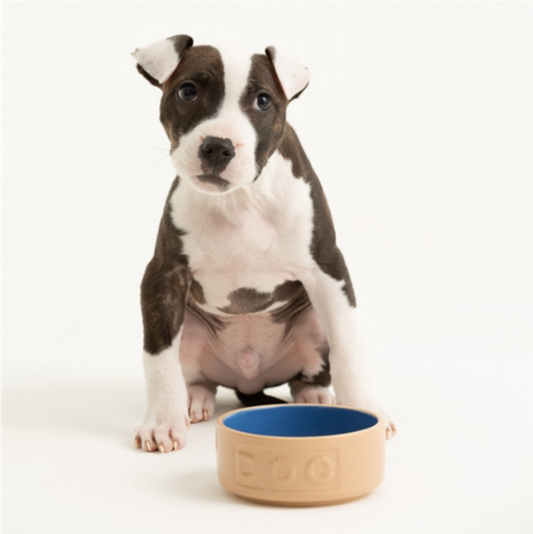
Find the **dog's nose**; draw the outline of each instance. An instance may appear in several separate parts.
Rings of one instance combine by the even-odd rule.
[[[231,140],[211,136],[207,136],[200,147],[199,156],[202,161],[213,167],[211,172],[221,173],[230,161],[235,155],[235,150]]]

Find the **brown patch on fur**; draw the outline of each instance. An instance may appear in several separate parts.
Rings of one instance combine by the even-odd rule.
[[[170,346],[178,333],[183,323],[185,311],[185,301],[190,280],[190,272],[186,266],[177,266],[173,269],[166,263],[154,258],[148,265],[141,286],[141,298],[143,311],[144,337],[144,350],[153,355],[158,354]]]
[[[284,134],[286,110],[288,103],[271,61],[264,55],[257,54],[252,57],[252,63],[247,86],[241,98],[241,107],[249,117],[257,133],[257,144],[255,154],[257,168],[262,169],[270,157],[278,148]],[[271,108],[265,111],[254,108],[254,103],[258,95],[265,93],[270,96]]]
[[[296,282],[293,287],[294,290],[291,299],[283,306],[271,312],[272,317],[274,322],[279,323],[285,323],[285,333],[288,334],[300,316],[305,312],[312,308],[308,295],[301,282]]]
[[[329,352],[329,347],[327,347],[327,352],[325,356],[324,355],[325,349],[322,349],[322,353],[324,360],[323,368],[320,372],[313,376],[308,376],[301,372],[292,379],[291,378],[290,382],[296,381],[306,385],[316,385],[324,387],[329,387],[331,384],[330,366],[328,358]]]
[[[183,55],[177,68],[167,81],[162,86],[163,94],[160,106],[160,119],[170,140],[173,150],[177,147],[181,136],[191,130],[201,121],[215,115],[223,100],[224,94],[224,69],[220,54],[216,48],[209,46],[195,46],[184,51]],[[185,82],[194,84],[197,90],[197,98],[193,101],[183,101],[178,94],[179,89]]]
[[[182,252],[182,236],[184,232],[176,228],[171,219],[171,210],[169,200],[179,183],[179,178],[176,178],[169,193],[163,215],[160,224],[153,257],[146,269],[141,285],[141,301],[143,314],[144,336],[144,349],[151,354],[158,354],[170,346],[178,333],[183,323],[187,296],[192,278],[188,265],[187,257]]]
[[[193,278],[191,283],[189,295],[189,300],[192,300],[192,302],[200,304],[205,304],[206,302],[205,296],[202,287],[198,281]]]
[[[267,293],[259,292],[251,288],[241,288],[232,292],[228,297],[231,303],[230,305],[220,309],[222,312],[236,315],[261,312],[274,304],[275,302],[292,300],[301,287],[301,283],[297,281],[287,281],[282,284],[277,286],[272,293]]]
[[[343,290],[351,307],[356,307],[355,295],[349,273],[342,254],[336,244],[336,236],[333,221],[327,200],[321,185],[304,151],[294,130],[287,124],[284,137],[279,149],[282,156],[292,162],[292,171],[295,176],[302,179],[311,186],[311,194],[314,215],[313,222],[313,236],[310,249],[313,258],[319,266],[321,270],[335,279],[344,281]]]
[[[182,35],[178,35],[168,38],[173,42],[176,52],[180,58],[185,50],[192,47],[194,43],[192,37],[187,35],[183,34]]]

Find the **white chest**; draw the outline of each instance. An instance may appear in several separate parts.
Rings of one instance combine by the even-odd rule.
[[[183,252],[187,255],[193,276],[201,284],[208,307],[220,308],[228,305],[228,295],[239,288],[247,288],[266,293],[271,292],[284,281],[297,279],[297,270],[310,261],[309,246],[311,241],[313,213],[309,187],[304,181],[293,176],[288,162],[276,153],[260,177],[251,185],[225,195],[209,195],[197,191],[185,182],[179,185],[172,197],[172,218],[175,225],[186,233],[183,237]]]

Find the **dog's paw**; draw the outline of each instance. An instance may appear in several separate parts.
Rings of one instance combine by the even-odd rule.
[[[294,395],[294,403],[317,404],[326,404],[328,405],[335,404],[335,398],[329,389],[321,386],[310,385],[303,388]]]
[[[208,420],[214,415],[216,403],[215,394],[209,389],[201,385],[188,386],[189,406],[189,416],[192,423],[195,423]]]
[[[187,430],[190,424],[190,419],[186,413],[179,413],[171,416],[167,414],[162,417],[147,416],[135,431],[135,443],[136,447],[147,452],[154,452],[158,451],[164,453],[181,449],[185,446],[187,439]]]

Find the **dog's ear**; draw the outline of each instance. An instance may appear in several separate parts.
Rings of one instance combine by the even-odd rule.
[[[170,77],[177,67],[184,51],[193,46],[193,39],[186,35],[177,35],[136,50],[132,55],[137,61],[137,68],[142,75],[152,84],[159,87]]]
[[[310,71],[287,54],[274,47],[270,46],[264,51],[273,64],[279,80],[287,98],[290,101],[298,97],[304,90],[308,86],[310,78]]]

